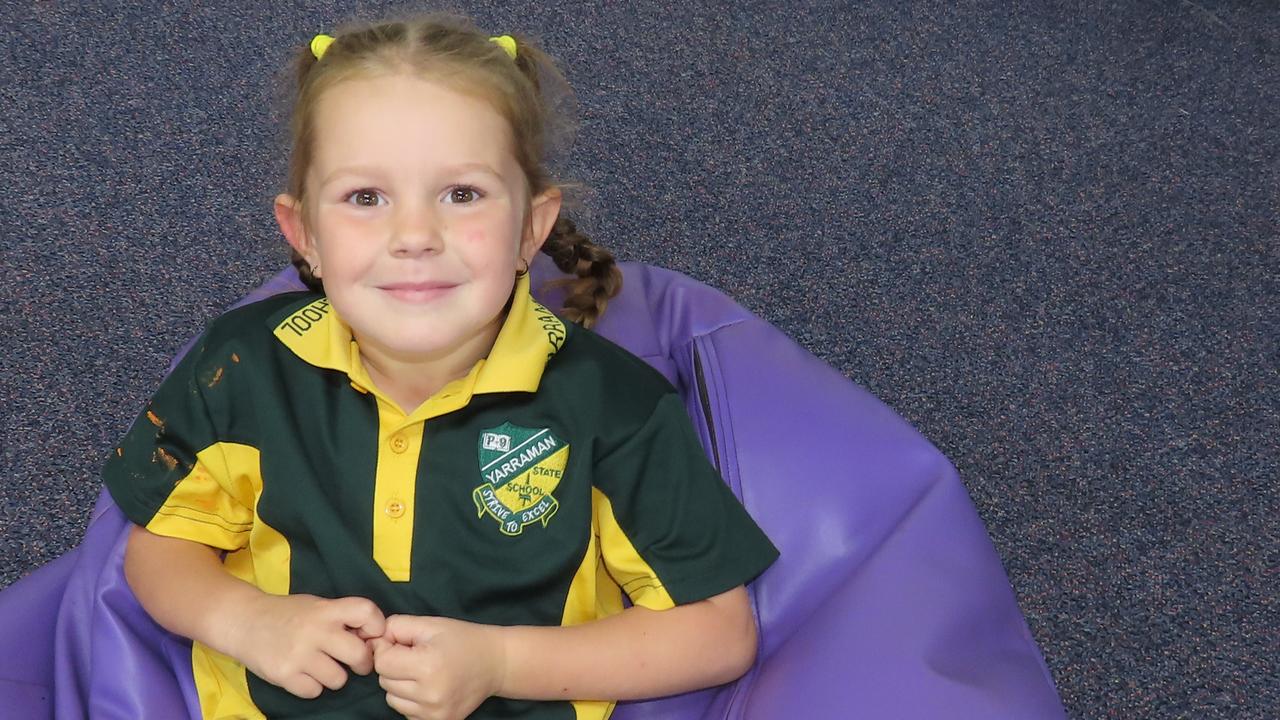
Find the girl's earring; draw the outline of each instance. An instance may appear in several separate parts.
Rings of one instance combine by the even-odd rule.
[[[522,269],[517,271],[516,276],[518,278],[523,277],[527,275],[529,270],[529,265],[528,261],[521,258],[521,261],[523,265]]]
[[[319,263],[316,263],[311,266],[311,272],[312,276],[318,279],[320,278],[320,267]]]

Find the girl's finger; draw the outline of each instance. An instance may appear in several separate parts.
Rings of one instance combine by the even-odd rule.
[[[373,668],[373,655],[365,641],[356,636],[353,631],[339,631],[326,638],[320,649],[334,659],[348,666],[353,671],[361,675],[367,675]]]
[[[447,626],[448,621],[444,619],[430,616],[394,615],[387,618],[383,629],[385,638],[399,644],[408,645],[414,645],[428,641]]]
[[[381,676],[379,676],[379,683],[380,687],[389,694],[408,699],[416,697],[421,690],[420,685],[417,680],[391,679]]]
[[[375,658],[380,653],[394,646],[394,644],[382,637],[378,637],[369,639],[365,641],[366,645]]]
[[[402,645],[393,645],[380,650],[374,657],[374,666],[380,676],[398,680],[413,679],[425,670],[429,671],[424,658],[411,647]]]
[[[413,701],[388,693],[386,697],[386,702],[391,708],[407,718],[414,720],[427,717],[420,705]]]
[[[297,673],[286,679],[280,686],[294,696],[305,699],[313,699],[319,696],[323,689],[323,685],[310,676],[302,673]]]
[[[381,611],[376,604],[366,598],[358,597],[345,597],[333,601],[339,616],[345,625],[355,631],[360,638],[365,639],[382,636],[385,629],[385,618]]]
[[[317,652],[305,668],[305,673],[323,686],[332,690],[339,690],[345,685],[348,677],[348,672],[331,657],[322,652]]]

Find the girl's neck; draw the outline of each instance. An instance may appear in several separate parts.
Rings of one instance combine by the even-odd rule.
[[[501,325],[500,321],[491,330],[481,333],[459,346],[439,355],[425,358],[408,358],[358,343],[361,360],[370,378],[381,393],[396,403],[406,415],[410,414],[449,383],[466,376],[478,360],[487,356],[491,350]]]
[[[398,363],[371,359],[362,352],[362,360],[370,378],[379,391],[395,403],[407,416],[452,380],[465,374],[470,367],[456,375],[450,372],[433,372],[429,371],[415,372],[409,367],[395,367]]]

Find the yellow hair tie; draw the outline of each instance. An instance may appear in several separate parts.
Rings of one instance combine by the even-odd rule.
[[[515,39],[509,35],[502,35],[488,38],[488,40],[502,47],[511,59],[515,60],[517,56],[517,44]]]
[[[336,39],[328,34],[316,34],[313,38],[310,44],[310,49],[317,61],[321,60],[328,48]]]

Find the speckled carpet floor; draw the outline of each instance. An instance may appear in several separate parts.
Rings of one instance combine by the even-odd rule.
[[[994,540],[1071,715],[1077,718],[1280,718],[1280,345],[1280,6],[1273,2],[1064,3],[950,2],[470,2],[482,27],[531,33],[563,62],[580,100],[581,134],[566,169],[589,188],[583,224],[621,256],[677,269],[726,291],[900,411],[957,464]],[[0,534],[0,586],[76,544],[97,491],[96,469],[158,382],[169,356],[211,316],[284,265],[284,255],[269,203],[283,181],[283,65],[292,48],[356,10],[372,17],[410,6],[371,2],[216,5],[195,2],[0,3]]]

